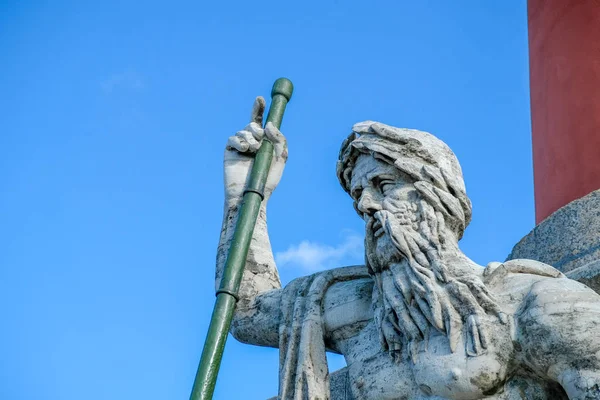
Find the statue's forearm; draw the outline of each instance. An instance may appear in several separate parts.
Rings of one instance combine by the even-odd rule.
[[[232,325],[232,333],[238,340],[264,346],[278,346],[279,302],[281,284],[268,237],[266,219],[266,207],[264,203],[261,207],[250,246],[239,293],[239,297]],[[238,217],[241,201],[226,204],[222,229],[217,253],[216,276],[216,285],[218,289]]]

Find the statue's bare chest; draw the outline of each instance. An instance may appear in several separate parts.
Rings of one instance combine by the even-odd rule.
[[[507,327],[490,326],[494,334],[490,342],[486,353],[476,357],[466,357],[464,345],[460,347],[452,354],[446,337],[433,329],[428,338],[413,348],[410,357],[407,349],[403,349],[403,354],[399,362],[395,362],[381,347],[379,333],[374,324],[371,303],[372,280],[366,279],[333,285],[325,299],[325,325],[330,334],[331,341],[345,356],[356,392],[364,398],[395,399],[407,395],[411,398],[438,396],[445,398],[477,399],[493,393],[506,379],[509,360],[512,356],[512,341]]]
[[[475,358],[467,358],[463,351],[451,352],[445,337],[438,334],[431,335],[428,339],[413,347],[413,354],[409,356],[408,349],[403,349],[403,353],[398,361],[394,361],[389,354],[381,349],[375,325],[371,322],[355,339],[348,343],[346,357],[352,382],[358,398],[371,399],[417,399],[421,398],[476,399],[483,398],[485,393],[490,394],[503,380],[505,371],[495,354],[486,354]]]
[[[429,337],[413,348],[410,357],[406,348],[399,362],[395,362],[381,347],[379,333],[374,324],[370,298],[372,282],[368,279],[335,285],[331,288],[325,300],[325,325],[337,347],[345,356],[355,391],[360,398],[371,399],[400,399],[407,395],[410,399],[439,397],[444,398],[477,399],[493,393],[506,380],[508,360],[512,355],[512,340],[507,329],[503,328],[496,331],[486,354],[475,357],[467,357],[463,345],[452,354],[446,337],[433,330]]]
[[[357,337],[348,341],[346,358],[353,392],[356,398],[368,400],[373,399],[492,399],[503,400],[522,399],[523,386],[536,395],[535,399],[556,399],[554,392],[549,392],[543,383],[531,379],[510,377],[506,366],[510,364],[506,358],[512,351],[510,338],[499,336],[494,339],[487,353],[476,357],[467,357],[464,351],[451,352],[443,335],[432,335],[427,342],[422,342],[416,350],[414,360],[405,353],[400,361],[396,362],[385,352],[380,349],[374,324],[370,323]]]

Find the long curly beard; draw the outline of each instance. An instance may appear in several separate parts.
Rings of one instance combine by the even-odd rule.
[[[382,345],[399,362],[403,346],[407,346],[407,354],[415,361],[419,343],[429,337],[430,329],[435,329],[448,337],[451,352],[455,352],[462,334],[466,341],[465,348],[468,356],[476,356],[484,353],[488,345],[488,332],[483,322],[488,313],[495,315],[502,323],[506,323],[506,317],[479,277],[474,274],[449,268],[441,254],[450,246],[456,246],[456,240],[448,240],[449,233],[445,228],[444,216],[424,200],[420,198],[413,201],[399,201],[394,206],[394,212],[383,210],[377,212],[367,222],[365,245],[369,270],[374,279],[373,302],[375,313],[375,321],[379,328]]]

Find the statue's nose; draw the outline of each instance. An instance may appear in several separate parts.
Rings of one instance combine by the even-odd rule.
[[[381,201],[376,193],[374,193],[373,189],[365,188],[361,194],[361,196],[357,205],[358,210],[364,214],[373,215],[377,211],[381,210]]]

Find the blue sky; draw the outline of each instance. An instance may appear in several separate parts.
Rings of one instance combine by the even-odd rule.
[[[452,146],[462,164],[468,192],[473,203],[473,221],[461,243],[465,253],[481,264],[505,258],[514,244],[534,226],[533,184],[530,137],[526,1],[336,1],[273,2],[3,2],[0,6],[0,154],[0,244],[0,355],[0,398],[14,400],[184,399],[188,398],[214,301],[214,262],[221,221],[223,196],[221,162],[226,138],[246,125],[255,95],[268,96],[273,81],[282,75],[292,80],[296,89],[281,126],[289,141],[289,160],[282,182],[270,201],[268,217],[271,239],[284,282],[321,268],[362,262],[362,223],[334,176],[338,148],[354,123],[366,119],[432,132]],[[277,393],[278,351],[239,344],[229,338],[215,395],[216,399],[264,399]],[[340,357],[332,357],[332,370],[344,364]]]

